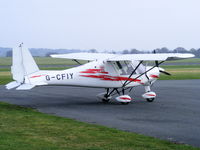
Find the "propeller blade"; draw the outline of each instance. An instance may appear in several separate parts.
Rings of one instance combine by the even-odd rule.
[[[158,61],[155,61],[156,67],[159,67],[159,65]]]
[[[159,65],[158,61],[155,61],[156,68],[157,67],[159,67]],[[153,50],[153,54],[156,54],[156,50]]]
[[[166,75],[171,75],[171,74],[165,71],[161,70],[158,71]]]

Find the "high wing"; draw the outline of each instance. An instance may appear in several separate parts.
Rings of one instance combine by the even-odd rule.
[[[121,55],[117,57],[111,58],[108,60],[113,61],[126,61],[130,60],[143,61],[141,60],[146,61],[160,61],[173,60],[184,59],[194,57],[194,55],[192,54],[186,53],[188,54],[174,53],[164,53],[160,54],[158,53],[156,54],[131,54]]]
[[[89,61],[95,60],[99,60],[104,59],[102,60],[106,59],[104,60],[109,59],[117,56],[121,56],[116,54],[99,53],[70,53],[68,54],[60,54],[50,55],[51,57],[56,58],[64,58],[69,59],[84,60],[91,60]]]
[[[156,61],[154,60],[159,61],[173,60],[184,59],[194,57],[194,55],[189,53],[181,54],[183,53],[166,53],[148,54],[115,54],[97,53],[70,53],[68,54],[63,54],[51,55],[51,57],[56,58],[61,58],[83,60],[91,60],[89,61],[95,60],[99,60],[116,61]]]

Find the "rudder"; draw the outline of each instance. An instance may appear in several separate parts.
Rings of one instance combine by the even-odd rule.
[[[16,81],[10,83],[6,85],[6,88],[9,89],[14,88],[20,86],[20,85],[25,83],[25,77],[28,76],[28,75],[36,72],[40,70],[39,69],[32,56],[28,49],[23,47],[23,44],[19,44],[21,45],[17,48],[13,48],[12,64],[11,71],[13,77],[14,78],[12,79]],[[27,80],[26,83],[30,84]]]

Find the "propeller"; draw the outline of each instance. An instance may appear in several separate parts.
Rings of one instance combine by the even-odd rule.
[[[159,72],[163,73],[163,74],[171,76],[172,75],[168,72],[159,70]]]
[[[159,68],[159,72],[164,74],[167,75],[171,75],[171,74],[167,72],[162,68],[159,67],[159,63],[156,59],[155,64],[155,66]],[[153,50],[153,53],[156,54],[156,50]]]
[[[159,63],[156,59],[155,63],[156,67],[159,67]],[[156,50],[153,50],[153,53],[156,54]]]
[[[159,72],[165,74],[165,75],[169,75],[170,77],[171,74],[163,69],[164,68],[159,67]]]

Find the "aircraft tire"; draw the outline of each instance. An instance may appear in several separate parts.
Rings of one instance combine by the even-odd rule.
[[[122,105],[127,105],[131,102],[121,102]]]
[[[147,102],[152,102],[156,99],[154,98],[147,98],[147,100],[146,98]]]
[[[103,97],[102,102],[107,103],[111,100],[109,99],[104,98]]]

